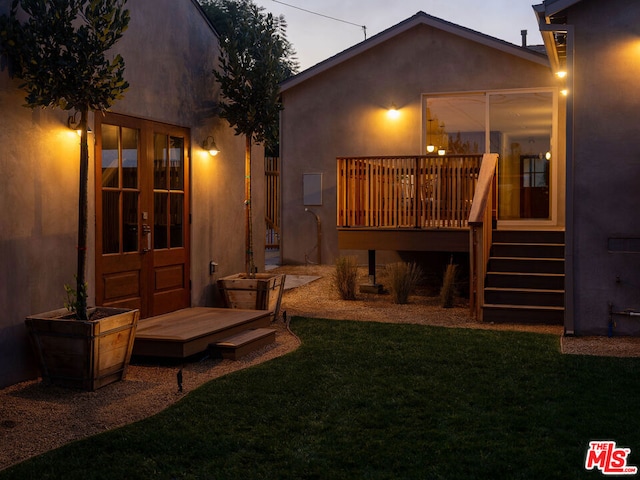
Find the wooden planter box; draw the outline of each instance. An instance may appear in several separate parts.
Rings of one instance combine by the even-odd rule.
[[[257,310],[266,310],[270,311],[271,322],[278,317],[284,286],[286,275],[280,274],[258,273],[252,278],[248,278],[247,274],[238,274],[222,278],[218,280],[218,286],[222,292],[226,307],[231,308]]]
[[[76,320],[66,309],[57,310],[27,317],[25,322],[40,365],[43,381],[49,384],[92,391],[114,382],[125,378],[135,338],[135,333],[139,318],[139,310],[98,307],[89,309],[89,316],[95,318],[87,321]]]

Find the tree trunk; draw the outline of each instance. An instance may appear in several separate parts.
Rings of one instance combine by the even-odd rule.
[[[86,277],[87,243],[88,203],[88,161],[89,155],[88,151],[87,130],[88,107],[84,107],[81,112],[80,127],[81,131],[80,154],[80,170],[79,189],[78,212],[78,230],[77,253],[76,291],[77,297],[76,314],[79,320],[87,320],[87,300]]]
[[[245,263],[245,270],[247,275],[252,279],[255,272],[253,247],[252,224],[251,186],[251,157],[252,133],[246,134],[245,163],[245,244],[246,248]]]

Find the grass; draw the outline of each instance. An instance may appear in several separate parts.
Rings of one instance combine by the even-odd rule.
[[[639,360],[560,355],[557,337],[548,335],[295,318],[292,327],[303,340],[303,347],[285,357],[211,381],[162,413],[139,423],[63,447],[0,473],[0,479],[286,479],[552,479],[603,478],[598,471],[584,471],[585,453],[590,440],[615,440],[618,445],[631,448],[629,465],[640,465],[640,397]]]

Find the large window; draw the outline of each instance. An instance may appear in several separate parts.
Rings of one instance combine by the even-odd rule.
[[[541,219],[545,220],[550,218],[551,163],[554,156],[552,151],[553,111],[553,91],[522,91],[518,92],[494,92],[426,97],[425,152],[440,151],[447,154],[499,153],[498,183],[498,212],[500,220]]]

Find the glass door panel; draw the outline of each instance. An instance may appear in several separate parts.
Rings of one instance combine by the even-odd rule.
[[[184,138],[156,133],[154,137],[155,152],[154,173],[154,213],[155,225],[154,232],[155,236],[154,247],[158,249],[184,247],[183,213],[184,205]]]
[[[491,138],[490,152],[499,154],[498,213],[500,220],[538,219],[549,219],[550,184],[549,169],[553,115],[552,111],[553,97],[552,92],[538,93],[493,93],[489,95],[489,103]]]
[[[101,158],[102,231],[102,254],[115,254],[138,251],[138,217],[140,192],[138,186],[138,131],[113,125],[103,124],[101,128],[102,143]]]

